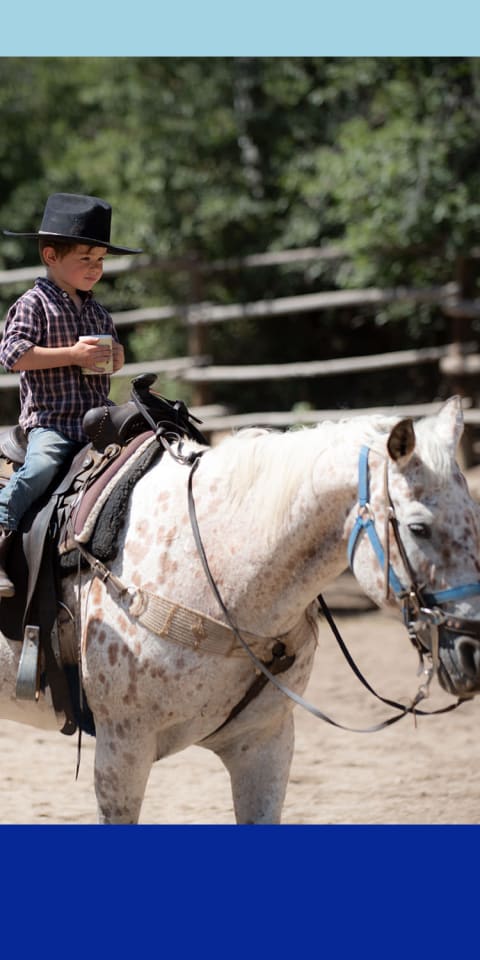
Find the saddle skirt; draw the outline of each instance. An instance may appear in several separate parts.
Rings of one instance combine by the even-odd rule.
[[[58,550],[61,557],[76,549],[77,542],[87,545],[96,539],[96,546],[92,544],[92,553],[99,549],[99,559],[105,560],[114,557],[116,546],[113,538],[118,533],[124,512],[129,495],[133,486],[154,460],[158,459],[162,452],[151,431],[145,431],[133,439],[123,448],[113,444],[108,446],[99,458],[88,447],[80,471],[72,479],[70,489],[60,494],[57,510],[59,519]],[[61,567],[63,571],[69,570],[70,564],[62,558]],[[113,517],[118,520],[113,530]]]

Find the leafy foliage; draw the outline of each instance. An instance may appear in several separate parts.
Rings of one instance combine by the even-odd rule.
[[[480,61],[472,58],[6,58],[0,60],[0,225],[20,230],[33,228],[40,220],[46,196],[55,191],[85,192],[105,197],[113,204],[113,242],[141,246],[156,257],[191,256],[207,261],[303,245],[340,244],[346,257],[294,267],[212,272],[194,285],[188,271],[143,271],[103,281],[98,296],[113,310],[195,300],[238,302],[339,287],[442,284],[454,278],[457,259],[476,245],[480,208],[480,170],[478,140],[480,120]],[[378,310],[333,311],[281,320],[219,325],[209,334],[209,350],[218,362],[269,362],[370,352],[448,340],[446,321],[434,308],[405,309],[397,306]],[[219,385],[215,395],[239,408],[332,402],[330,381],[242,386]],[[391,400],[409,392],[430,399],[432,380],[413,371],[406,375],[370,378],[368,384],[353,378],[338,387],[342,397],[377,401],[388,391]],[[128,359],[170,356],[186,351],[186,333],[180,321],[135,329],[126,342]],[[0,267],[37,263],[35,243],[4,238],[0,252]],[[1,287],[3,310],[15,292]]]

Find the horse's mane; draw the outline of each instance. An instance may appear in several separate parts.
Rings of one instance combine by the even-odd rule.
[[[232,509],[241,508],[245,498],[249,496],[249,506],[251,511],[257,501],[259,513],[268,525],[286,513],[293,497],[300,484],[311,477],[315,461],[331,449],[347,442],[352,443],[355,434],[355,443],[369,443],[384,452],[386,438],[397,418],[386,418],[380,415],[373,417],[359,417],[336,421],[323,421],[314,427],[294,428],[283,432],[257,428],[241,430],[221,442],[217,450],[225,460],[227,492]]]
[[[381,454],[385,453],[387,439],[393,426],[400,420],[399,416],[376,414],[367,416],[354,416],[336,421],[323,421],[313,427],[295,428],[283,432],[257,428],[247,428],[221,441],[217,449],[225,465],[224,477],[232,510],[240,509],[248,495],[250,511],[256,505],[266,524],[273,524],[288,512],[288,507],[301,483],[312,476],[313,465],[320,457],[334,448],[338,451],[367,444]],[[415,422],[416,445],[422,461],[436,483],[441,483],[451,476],[452,464],[451,453],[440,443],[433,427],[434,418],[427,417]]]

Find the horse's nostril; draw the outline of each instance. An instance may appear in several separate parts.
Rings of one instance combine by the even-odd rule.
[[[477,642],[468,638],[464,638],[459,641],[458,648],[460,662],[466,675],[472,678],[477,678],[480,670],[480,646]]]

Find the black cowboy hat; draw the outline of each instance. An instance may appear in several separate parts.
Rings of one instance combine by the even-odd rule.
[[[112,208],[107,202],[96,197],[63,193],[56,193],[47,198],[40,230],[35,233],[21,233],[3,230],[4,234],[8,236],[45,238],[49,237],[104,247],[112,254],[140,254],[142,250],[116,246],[110,244],[110,232]]]

